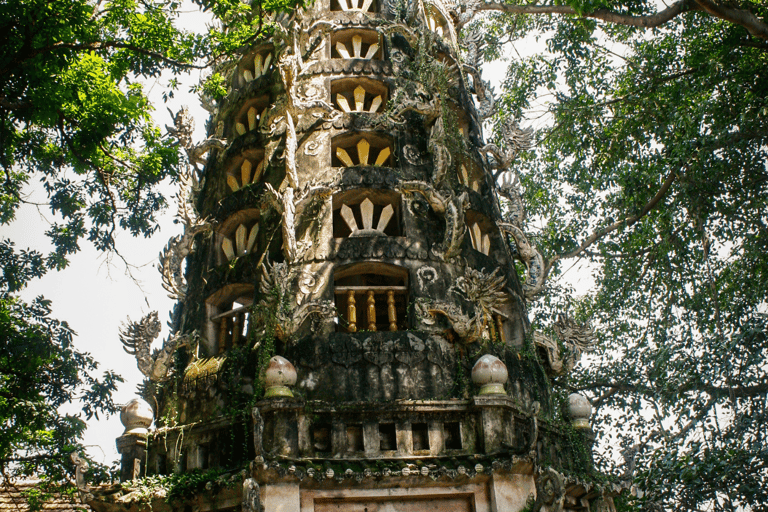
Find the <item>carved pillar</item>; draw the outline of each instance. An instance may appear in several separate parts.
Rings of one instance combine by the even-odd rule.
[[[296,399],[274,398],[257,402],[255,406],[258,410],[263,427],[257,425],[261,433],[261,442],[264,456],[274,456],[295,457],[299,456],[299,417],[304,407],[304,402]],[[256,446],[257,452],[260,447]],[[254,419],[258,416],[254,414]]]
[[[514,426],[509,419],[509,413],[512,409],[512,399],[505,395],[481,395],[473,398],[473,406],[479,413],[478,421],[480,429],[482,446],[481,448],[482,452],[488,454],[497,452],[502,449],[504,445],[510,443],[510,433]]]
[[[121,481],[127,481],[139,479],[144,475],[147,452],[147,434],[133,434],[129,433],[117,438],[116,443],[117,449],[121,456],[121,470],[120,477]]]

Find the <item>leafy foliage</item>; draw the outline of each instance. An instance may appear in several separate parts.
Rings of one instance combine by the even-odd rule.
[[[121,378],[110,371],[96,378],[97,362],[73,346],[74,332],[64,323],[50,317],[50,302],[40,297],[27,304],[17,296],[27,283],[51,269],[64,269],[84,238],[101,250],[114,251],[116,230],[125,230],[136,236],[151,236],[157,229],[157,215],[168,202],[157,186],[165,179],[175,180],[184,157],[174,138],[165,135],[152,119],[153,109],[141,82],[168,73],[172,74],[164,98],[172,97],[181,75],[192,69],[216,68],[270,30],[266,14],[295,6],[295,0],[244,3],[238,0],[196,0],[192,3],[209,13],[215,23],[199,32],[182,29],[178,18],[183,5],[179,1],[149,2],[138,0],[9,0],[0,3],[0,170],[0,225],[12,222],[30,187],[38,186],[47,193],[50,208],[59,220],[47,232],[55,249],[47,255],[25,250],[17,251],[11,240],[0,240],[0,415],[0,464],[4,477],[45,475],[56,483],[72,473],[67,454],[78,449],[87,419],[116,411],[111,395]],[[210,93],[221,89],[224,77],[216,72],[202,90]],[[80,400],[80,414],[68,414],[58,409]]]
[[[181,156],[173,138],[165,137],[151,119],[153,110],[140,81],[158,77],[166,70],[177,76],[192,69],[213,66],[266,31],[260,2],[252,6],[234,0],[198,1],[216,19],[238,29],[226,31],[216,26],[201,34],[178,28],[179,2],[146,3],[135,0],[115,0],[104,3],[87,0],[11,0],[0,5],[0,92],[0,164],[6,177],[0,184],[0,222],[10,221],[23,198],[22,188],[38,177],[49,196],[51,210],[64,220],[48,231],[56,249],[48,258],[50,267],[66,267],[68,256],[78,250],[78,242],[85,236],[101,250],[113,250],[115,229],[126,229],[134,235],[150,236],[157,228],[156,214],[166,205],[166,198],[155,189],[162,180],[175,177]],[[294,6],[292,0],[269,3],[272,10]],[[178,81],[172,78],[166,97],[172,96]],[[221,75],[213,74],[214,84],[221,82]]]
[[[0,419],[0,466],[4,477],[47,475],[52,481],[62,481],[72,468],[69,462],[69,453],[80,448],[79,441],[86,427],[85,421],[102,413],[113,413],[116,408],[110,396],[122,379],[112,372],[106,372],[99,378],[91,376],[98,368],[98,364],[87,354],[79,352],[73,345],[73,333],[66,323],[50,318],[50,302],[40,297],[29,303],[25,303],[7,291],[26,276],[33,274],[41,259],[40,254],[28,253],[18,259],[6,242],[0,252],[0,263],[6,271],[0,282]],[[78,400],[82,400],[82,414],[66,414],[58,410]]]
[[[488,58],[503,54],[503,42],[528,35],[546,41],[547,51],[511,61],[503,86],[502,113],[518,117],[542,108],[539,97],[555,98],[545,108],[546,127],[539,131],[537,148],[517,163],[529,212],[531,236],[544,256],[553,279],[568,259],[580,258],[590,263],[596,288],[579,301],[558,281],[547,298],[535,305],[537,323],[547,325],[560,308],[569,307],[599,327],[602,357],[556,384],[588,393],[597,410],[606,471],[621,460],[621,449],[637,448],[635,481],[644,494],[633,506],[689,510],[765,509],[768,474],[766,440],[768,377],[768,302],[768,46],[755,27],[766,26],[768,8],[759,2],[695,2],[651,31],[608,19],[603,4],[579,2],[576,13],[589,16],[552,17],[497,13],[486,18]],[[611,13],[639,17],[655,14],[654,2],[611,3]],[[752,16],[750,27],[697,8],[704,3]]]

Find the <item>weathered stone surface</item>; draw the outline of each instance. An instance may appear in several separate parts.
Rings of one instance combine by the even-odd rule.
[[[194,237],[194,251],[186,258],[188,290],[174,315],[174,326],[183,333],[200,333],[199,348],[179,351],[173,380],[155,390],[160,430],[145,449],[124,439],[124,474],[133,475],[145,460],[150,473],[213,468],[243,468],[243,497],[211,488],[208,496],[193,503],[216,509],[218,492],[230,508],[242,505],[244,512],[318,510],[434,510],[517,511],[525,507],[548,467],[576,472],[589,470],[590,429],[581,429],[582,445],[576,446],[557,418],[549,381],[530,336],[525,299],[513,258],[531,262],[530,252],[513,254],[505,233],[493,174],[505,156],[496,146],[483,144],[481,120],[469,91],[451,16],[440,3],[400,5],[392,0],[320,0],[293,17],[280,16],[279,38],[254,44],[232,68],[232,86],[209,130],[228,145],[210,152],[195,205],[212,229]],[[485,381],[471,382],[471,367],[483,353],[505,368],[509,379],[491,377],[494,393],[477,396]],[[275,377],[266,362],[286,358],[296,369],[296,383]],[[588,486],[571,480],[567,491],[583,497]],[[290,393],[264,391],[291,384]],[[267,51],[273,60],[262,70],[263,59]]]

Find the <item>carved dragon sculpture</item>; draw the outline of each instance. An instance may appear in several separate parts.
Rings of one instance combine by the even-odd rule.
[[[522,230],[518,226],[508,223],[499,223],[498,226],[502,231],[511,235],[515,242],[517,249],[519,258],[526,267],[526,279],[522,286],[524,299],[529,300],[536,298],[543,291],[545,282],[545,265],[543,257],[536,247],[530,243]]]
[[[518,122],[510,118],[505,118],[498,126],[500,131],[502,148],[493,143],[484,145],[480,150],[481,152],[492,157],[489,161],[489,167],[496,170],[494,177],[509,169],[518,154],[531,148],[533,141],[533,128],[529,127],[524,129],[520,128]]]
[[[198,165],[206,165],[207,159],[203,157],[213,149],[225,149],[226,143],[218,138],[210,137],[198,145],[193,144],[194,120],[190,115],[187,107],[183,106],[175,115],[170,109],[168,110],[174,121],[174,127],[165,126],[169,134],[177,139],[179,145],[184,149],[188,159],[189,164],[199,171]]]
[[[169,292],[168,296],[173,299],[182,300],[186,297],[187,283],[183,273],[183,265],[185,258],[191,253],[195,235],[212,230],[212,224],[206,219],[200,219],[191,201],[192,192],[196,187],[196,181],[192,172],[184,172],[179,175],[179,191],[176,196],[178,205],[177,217],[184,227],[183,233],[170,239],[166,247],[159,255],[160,264],[159,269],[162,276],[163,287]]]
[[[450,291],[468,303],[473,310],[471,316],[464,313],[457,305],[443,302],[416,302],[416,308],[424,323],[428,325],[433,325],[438,314],[446,317],[453,329],[461,338],[464,343],[471,343],[483,337],[492,318],[494,310],[498,309],[509,300],[504,290],[506,282],[504,276],[498,275],[499,269],[489,274],[465,265],[464,275],[457,279],[455,285],[451,287]]]
[[[260,289],[265,298],[260,303],[271,313],[275,315],[275,334],[280,341],[289,342],[301,327],[310,317],[331,318],[335,317],[335,308],[332,302],[325,300],[306,301],[302,299],[302,304],[292,304],[290,300],[290,288],[297,275],[285,262],[271,264],[266,261],[262,267],[260,282]]]
[[[557,320],[553,326],[557,339],[540,332],[534,332],[534,343],[544,349],[551,372],[557,376],[571,371],[580,359],[582,353],[593,351],[596,340],[594,332],[590,326],[579,324],[565,314],[559,314]]]
[[[461,30],[466,24],[470,22],[483,2],[482,0],[450,0],[446,2],[446,7],[453,20],[457,32]]]
[[[274,189],[268,182],[265,186],[265,200],[270,205],[281,215],[282,219],[281,227],[283,235],[283,251],[287,261],[294,262],[299,259],[300,252],[296,237],[296,218],[302,214],[305,209],[312,201],[329,197],[333,192],[333,187],[324,184],[313,186],[307,184],[300,190],[298,195],[293,187],[289,186],[281,193]]]
[[[126,352],[136,357],[139,370],[152,382],[161,382],[169,379],[169,372],[174,363],[173,357],[176,350],[183,347],[192,346],[196,341],[196,332],[189,335],[173,335],[164,341],[162,348],[156,349],[150,353],[151,344],[161,331],[161,327],[156,310],[144,316],[139,322],[134,322],[129,319],[120,329],[119,336]]]
[[[518,251],[517,255],[526,267],[527,277],[523,286],[523,294],[526,300],[531,300],[540,295],[544,288],[546,275],[544,258],[534,245],[530,243],[523,230],[525,218],[525,210],[520,189],[519,179],[515,171],[509,168],[519,153],[530,149],[532,142],[533,128],[521,129],[516,121],[507,118],[501,125],[502,148],[494,144],[488,144],[480,150],[488,156],[489,167],[496,170],[494,177],[499,179],[500,185],[497,190],[504,197],[509,200],[509,218],[511,222],[498,224],[499,229],[503,232],[511,235],[514,240]]]
[[[434,211],[445,218],[446,228],[444,237],[439,255],[444,261],[457,256],[460,252],[466,229],[464,218],[465,208],[469,206],[468,196],[466,191],[457,196],[449,189],[439,192],[430,184],[420,181],[403,181],[399,187],[402,193],[418,193],[423,196]]]
[[[432,183],[437,186],[441,185],[451,167],[452,160],[450,151],[445,143],[446,135],[442,116],[438,116],[430,132],[430,136],[428,142],[428,147],[429,151],[432,155],[433,165],[433,170]]]

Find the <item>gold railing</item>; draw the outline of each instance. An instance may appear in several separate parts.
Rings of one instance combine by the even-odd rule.
[[[250,312],[250,306],[241,306],[213,316],[209,320],[219,322],[218,340],[220,353],[239,345],[247,338],[248,322],[248,316]]]
[[[348,332],[357,332],[359,328],[358,323],[358,300],[355,295],[361,296],[360,301],[366,317],[367,322],[363,324],[365,329],[372,331],[377,331],[377,303],[376,296],[385,295],[387,304],[386,313],[389,332],[399,330],[399,325],[405,325],[405,312],[401,314],[402,318],[399,319],[396,304],[396,295],[406,296],[407,286],[336,286],[335,295],[344,297],[346,301],[346,318],[347,324],[346,328]],[[337,305],[342,305],[337,298]],[[337,308],[343,311],[342,307]]]

